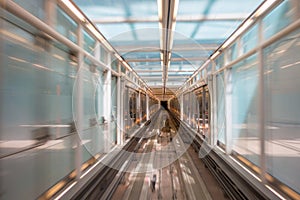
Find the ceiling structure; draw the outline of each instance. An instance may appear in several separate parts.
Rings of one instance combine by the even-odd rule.
[[[98,27],[100,31],[152,90],[157,97],[163,100],[168,99],[173,91],[177,90],[204,62],[231,34],[242,22],[250,13],[254,11],[263,0],[152,0],[73,0],[77,5],[94,24]]]

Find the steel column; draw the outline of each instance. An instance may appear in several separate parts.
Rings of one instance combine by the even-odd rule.
[[[226,69],[225,72],[225,87],[224,85],[225,93],[225,125],[226,123],[225,134],[226,152],[227,154],[231,154],[233,142],[232,131],[233,131],[232,126],[232,76],[231,69]]]
[[[264,100],[265,102],[264,95],[264,74],[263,49],[261,45],[258,51],[258,63],[259,79],[258,88],[259,92],[258,96],[259,100],[258,105],[259,127],[258,134],[259,132],[260,142],[260,159],[261,179],[264,183],[265,181],[266,166],[265,145],[265,107]],[[260,45],[263,41],[263,34],[262,19],[259,19],[258,24],[258,41]]]
[[[76,172],[76,179],[79,180],[81,175],[82,155],[82,146],[80,136],[83,130],[84,112],[84,107],[83,82],[83,76],[82,72],[84,65],[84,56],[82,52],[78,52],[78,65],[76,91],[76,101],[77,99],[76,109],[77,113],[76,114],[76,119],[75,119],[77,131],[76,138],[75,160]],[[83,33],[82,26],[78,24],[77,34],[79,47],[83,47]]]

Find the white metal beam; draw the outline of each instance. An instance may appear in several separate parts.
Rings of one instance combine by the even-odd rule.
[[[164,71],[160,70],[135,70],[136,72],[141,74],[143,73],[149,73],[153,72],[154,74],[155,72],[158,73],[156,72],[161,73]],[[167,72],[180,72],[178,73],[184,72],[188,72],[192,73],[196,70],[190,70],[186,69],[188,70],[182,69],[178,69],[180,70],[170,70]],[[141,76],[143,75],[139,75]]]
[[[111,143],[110,143],[112,138],[111,134],[111,108],[112,104],[111,99],[111,71],[106,71],[104,74],[104,82],[103,86],[104,92],[103,99],[105,99],[103,107],[104,111],[104,115],[106,122],[106,127],[104,131],[104,152],[108,152],[110,148]],[[109,54],[107,54],[107,59],[110,66],[111,60],[111,55]]]
[[[78,54],[78,65],[76,85],[76,114],[75,123],[77,131],[76,138],[75,160],[76,174],[76,179],[79,180],[81,175],[81,171],[82,157],[83,157],[82,152],[82,146],[80,136],[83,130],[84,114],[84,108],[83,79],[83,75],[84,59],[84,55],[81,51]],[[79,24],[77,29],[78,45],[79,47],[83,47],[83,29],[81,25]]]
[[[181,61],[203,61],[208,59],[208,57],[178,57],[174,58],[172,58],[171,57],[170,62],[174,61],[172,62]],[[126,59],[127,62],[158,62],[163,61],[159,58],[139,58],[135,59]]]
[[[239,13],[234,14],[230,13],[231,14],[227,14],[207,15],[181,15],[177,17],[176,21],[179,22],[188,22],[193,23],[197,22],[210,21],[240,21],[244,20],[247,16],[247,15]],[[159,22],[159,20],[157,16],[148,16],[146,17],[108,17],[100,19],[95,19],[94,18],[93,23],[98,24],[105,24],[126,23],[148,23]]]
[[[127,52],[129,53],[132,52],[161,52],[161,50],[159,46],[155,45],[140,44],[132,45],[121,45],[115,44],[114,46],[118,51],[119,52],[123,52],[123,54]],[[209,51],[217,49],[219,46],[219,44],[213,44],[215,43],[207,44],[195,43],[197,42],[193,43],[187,44],[178,44],[173,46],[173,52],[188,51]]]
[[[142,76],[140,77],[147,81],[148,80],[161,80],[162,78],[162,76]],[[176,79],[174,80],[179,80],[186,79],[190,76],[184,76],[178,75],[180,76],[169,76],[168,79],[172,80]]]

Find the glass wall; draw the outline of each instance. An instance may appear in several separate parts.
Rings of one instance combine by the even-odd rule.
[[[195,107],[185,103],[199,105],[199,120],[203,125],[198,127],[206,127],[206,120],[212,119],[210,125],[214,126],[211,138],[217,138],[217,145],[227,151],[222,151],[224,158],[229,160],[233,159],[248,168],[244,173],[253,172],[259,181],[260,187],[265,187],[264,180],[287,199],[300,199],[300,175],[299,171],[300,161],[300,88],[300,29],[299,25],[300,11],[300,5],[299,0],[287,0],[283,1],[265,1],[220,47],[199,69],[196,76],[208,81],[213,105],[213,117],[209,118],[203,110],[209,110],[206,101],[210,96],[205,93],[204,88],[198,88],[195,92],[198,99],[198,103],[189,100],[188,91],[193,89],[196,85],[194,79],[190,79],[182,88],[178,94],[184,94],[184,121],[191,123],[188,116]],[[207,141],[209,145],[214,145],[211,141]],[[219,147],[214,149],[219,152]],[[207,69],[208,74],[203,73]],[[214,77],[211,79],[210,74]]]
[[[239,154],[243,156],[249,160],[259,166],[260,144],[260,138],[258,130],[258,77],[257,56],[253,55],[233,66],[231,71],[232,73],[232,141],[233,139],[232,149]]]
[[[265,121],[266,153],[266,160],[267,172],[292,188],[296,191],[300,193],[300,173],[298,173],[300,164],[300,134],[299,132],[300,124],[300,59],[299,55],[300,49],[300,29],[299,29],[277,41],[265,49],[264,50],[264,73],[265,82],[264,86],[265,92],[265,112],[266,117]]]
[[[74,171],[76,160],[80,160],[83,164],[98,153],[103,153],[103,141],[104,135],[102,118],[103,114],[103,74],[100,68],[86,58],[80,71],[82,75],[83,115],[83,131],[77,135],[76,130],[77,125],[73,117],[76,116],[76,87],[77,74],[79,66],[77,53],[63,44],[39,30],[1,9],[1,16],[0,23],[1,27],[0,42],[1,47],[0,86],[0,154],[1,172],[0,176],[1,194],[1,199],[35,199]],[[77,23],[55,4],[55,10],[52,17],[54,23],[49,25],[60,34],[72,42],[77,43]],[[46,23],[47,5],[48,1],[33,1],[24,3],[24,1],[14,1]],[[83,31],[84,41],[84,49],[93,55],[96,42],[87,31]],[[116,106],[115,90],[112,105]],[[81,143],[78,148],[78,135]],[[82,160],[80,156],[76,157],[77,153],[82,154]],[[116,84],[116,77],[111,83]],[[103,56],[108,54],[102,51]]]
[[[130,137],[134,132],[136,130],[139,128],[137,121],[138,117],[137,103],[138,95],[138,91],[135,90],[129,87],[125,87],[125,91],[124,106],[124,111],[125,129],[125,137]]]
[[[0,145],[1,151],[1,198],[6,199],[34,199],[73,170],[75,167],[75,150],[73,147],[77,138],[73,135],[74,129],[72,110],[72,94],[74,82],[77,71],[77,65],[74,61],[70,60],[69,52],[59,48],[48,41],[27,31],[27,24],[15,26],[13,18],[6,16],[6,19],[1,19],[2,30],[1,35],[1,41],[0,94],[0,112],[1,126],[0,124],[1,141]]]
[[[300,62],[299,58],[300,46],[300,32],[299,25],[295,25],[299,19],[300,13],[299,1],[289,0],[281,3],[267,14],[262,16],[262,23],[256,21],[244,32],[215,59],[216,70],[226,67],[225,71],[215,72],[216,82],[216,120],[215,124],[219,143],[224,144],[227,151],[232,153],[251,169],[262,176],[260,166],[266,164],[266,180],[287,195],[297,199],[300,193],[298,169],[300,162],[299,152],[300,148],[299,136],[300,114],[299,106],[300,98],[300,70]],[[224,76],[226,72],[230,78],[224,83]],[[264,126],[264,131],[260,132],[259,126]],[[231,127],[227,130],[226,123]],[[240,58],[247,53],[247,57]],[[259,97],[262,91],[263,98]],[[225,137],[231,140],[226,142]],[[263,145],[266,149],[262,152]],[[221,62],[225,58],[226,63]],[[258,48],[261,44],[263,49]],[[265,137],[264,142],[260,139]],[[262,37],[260,41],[259,33]],[[259,110],[263,106],[263,111]]]

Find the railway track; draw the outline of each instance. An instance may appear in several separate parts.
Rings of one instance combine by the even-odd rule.
[[[191,131],[189,127],[182,123],[178,118],[167,111],[161,110],[154,115],[151,121],[147,122],[147,125],[141,128],[131,140],[122,149],[132,153],[130,157],[126,154],[116,153],[111,161],[110,166],[114,166],[115,169],[104,166],[96,177],[71,199],[128,199],[132,200],[149,199],[212,199],[212,198],[199,172],[187,150],[191,146],[198,152],[204,149],[200,147],[205,144],[200,137]],[[210,169],[224,190],[228,197],[235,199],[249,199],[242,189],[239,188],[233,180],[229,179],[228,171],[222,170],[226,168],[221,161],[222,166],[216,163],[216,155],[211,153],[203,159],[204,164]],[[164,120],[168,117],[170,124],[170,133],[167,134],[159,132],[162,128]],[[157,175],[157,179],[155,191],[151,191],[150,184],[150,180],[154,173]],[[129,173],[129,171],[138,172],[140,173]],[[247,185],[243,182],[243,187]]]
[[[97,173],[97,175],[75,194],[73,195],[71,199],[111,199],[112,195],[121,181],[129,164],[131,163],[134,158],[131,156],[128,157],[128,155],[135,155],[131,153],[137,152],[140,148],[140,147],[146,139],[143,134],[152,128],[150,127],[154,125],[148,121],[130,140],[122,149],[122,151],[113,152],[113,155],[109,156],[110,161],[103,161],[108,164],[103,165],[102,169]],[[153,115],[152,121],[156,122],[158,114],[157,112],[155,115]],[[117,170],[121,168],[123,170]],[[113,166],[114,168],[108,167]]]
[[[171,129],[169,134],[154,135],[145,142],[147,151],[148,152],[152,149],[153,154],[146,160],[140,159],[144,164],[148,162],[148,166],[153,166],[149,167],[147,172],[132,175],[128,177],[129,186],[127,187],[122,186],[123,190],[116,191],[125,193],[122,195],[116,195],[111,199],[119,199],[120,196],[124,199],[204,199],[211,199],[209,194],[203,181],[199,175],[197,170],[192,160],[188,154],[186,147],[190,144],[184,144],[184,139],[180,138],[185,134],[181,126],[179,121],[167,111],[161,111],[158,122],[153,128],[155,132],[157,129],[162,130],[162,126],[161,123],[166,116],[169,120]],[[157,174],[157,182],[155,191],[151,191],[150,185],[149,181],[153,174]],[[186,139],[185,142],[191,141]]]

